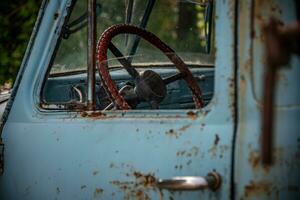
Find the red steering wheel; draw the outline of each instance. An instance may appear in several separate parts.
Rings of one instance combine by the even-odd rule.
[[[172,77],[166,79],[162,79],[159,75],[152,71],[148,73],[146,81],[137,81],[151,90],[151,84],[150,86],[146,83],[150,76],[155,78],[154,82],[164,84],[163,87],[167,84],[171,82],[175,81],[179,79],[184,79],[188,86],[192,92],[195,105],[196,108],[202,108],[203,106],[202,94],[201,90],[191,72],[187,66],[175,52],[167,45],[163,42],[156,36],[152,33],[140,28],[130,25],[124,24],[119,25],[115,25],[110,27],[103,32],[97,44],[96,58],[97,60],[97,66],[104,88],[107,92],[110,98],[114,103],[118,109],[125,110],[131,109],[130,105],[120,93],[116,85],[112,79],[109,73],[107,59],[107,53],[108,49],[112,47],[116,49],[111,42],[112,38],[119,34],[134,34],[139,36],[147,41],[162,51],[176,67],[180,73]],[[126,66],[124,65],[125,68],[132,77],[136,80],[142,80],[144,76],[137,72],[135,68]],[[144,101],[151,101],[155,98],[150,95],[155,93],[155,89],[146,95],[145,96]]]

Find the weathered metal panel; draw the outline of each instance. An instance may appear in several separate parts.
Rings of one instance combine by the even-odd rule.
[[[261,145],[262,125],[261,123],[263,75],[265,65],[264,52],[264,38],[261,32],[262,25],[268,23],[271,16],[279,18],[285,23],[289,23],[296,20],[296,1],[241,1],[239,7],[239,44],[238,48],[239,80],[238,99],[239,123],[238,127],[236,147],[235,168],[236,199],[300,199],[300,189],[299,191],[300,179],[299,140],[300,136],[299,132],[300,128],[299,123],[300,116],[299,101],[299,92],[296,92],[299,84],[299,57],[293,57],[291,63],[287,66],[279,70],[276,87],[275,110],[273,141],[273,155],[274,161],[271,165],[267,166],[262,165],[261,152],[262,152]]]

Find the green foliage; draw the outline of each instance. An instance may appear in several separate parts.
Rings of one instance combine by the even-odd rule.
[[[204,18],[205,8],[199,4],[206,0],[198,0],[194,1],[184,0],[156,0],[155,4],[149,19],[148,24],[146,29],[152,32],[177,52],[185,60],[190,61],[199,59],[196,54],[205,53],[205,47],[206,43],[204,35]],[[52,66],[51,73],[73,70],[85,69],[87,61],[87,31],[85,27],[73,34],[67,39],[62,40]],[[124,23],[126,18],[126,9],[128,1],[124,0],[97,0],[97,4],[101,4],[101,9],[97,16],[97,37],[98,39],[103,31],[109,27],[116,24]],[[147,42],[142,39],[133,62],[153,62],[157,61],[161,62],[169,60],[163,54]],[[113,38],[113,42],[125,56],[129,54],[133,42],[136,36],[132,35],[125,35],[123,34]],[[133,5],[131,22],[130,23],[137,26],[139,25],[144,14],[147,3],[147,0],[135,0]],[[87,9],[87,0],[77,0],[70,19],[69,23],[83,14]],[[108,51],[108,59],[115,59],[109,61],[110,66],[119,64],[112,55]]]
[[[6,0],[1,0],[0,3],[0,43],[0,85],[6,82],[13,82],[15,78],[21,63],[28,42],[36,19],[37,14],[40,4],[40,0],[29,0],[25,1],[13,0],[8,1]]]
[[[157,0],[150,18],[147,28],[169,45],[177,52],[204,52],[203,35],[204,26],[203,19],[204,9],[200,7],[197,3],[191,3],[192,1]],[[1,0],[0,3],[0,63],[0,85],[6,82],[13,83],[19,68],[34,25],[41,0],[29,0],[25,1],[13,0],[9,1],[5,0]],[[85,68],[87,56],[87,33],[86,27],[71,35],[67,40],[63,39],[59,47],[52,70],[64,71],[72,69]],[[111,25],[125,22],[125,10],[127,1],[121,0],[96,0],[102,7],[97,18],[97,25],[98,39],[103,31]],[[159,52],[145,41],[141,41],[137,54],[143,54],[142,60],[151,55],[155,57],[150,57],[145,60],[153,60],[153,58],[162,59],[157,56]],[[134,6],[132,19],[131,23],[138,26],[147,3],[145,0],[136,0]],[[125,35],[121,35],[113,39],[114,44],[126,55],[129,51],[132,41],[136,37],[132,35],[128,36],[128,44],[125,46]],[[86,0],[78,0],[71,16],[70,22],[86,12]],[[198,0],[194,2],[202,2],[205,0]]]

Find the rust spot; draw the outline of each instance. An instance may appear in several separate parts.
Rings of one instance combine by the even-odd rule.
[[[188,111],[187,114],[188,117],[194,120],[197,118],[197,114],[196,113],[192,111]]]
[[[170,129],[170,130],[165,133],[165,134],[170,136],[173,137],[178,138],[179,136],[177,132],[176,132],[172,129]]]
[[[143,176],[144,175],[139,172],[134,172],[133,175],[137,178],[139,178]]]
[[[184,156],[188,157],[197,156],[199,152],[199,148],[195,146],[193,147],[189,150],[185,150],[179,151],[176,152],[176,156],[181,157],[179,156]]]
[[[117,186],[127,185],[131,185],[135,183],[132,181],[125,181],[123,182],[116,180],[112,181],[110,183]]]
[[[81,113],[81,116],[84,117],[95,119],[103,119],[107,118],[105,113],[99,112],[101,111],[89,112],[85,111]]]
[[[214,145],[218,145],[218,144],[220,140],[219,136],[218,135],[217,133],[215,136]]]
[[[187,129],[192,125],[186,125],[177,130],[172,129],[168,130],[165,134],[171,136],[171,137],[175,137],[176,139],[180,137],[186,129]]]
[[[128,176],[130,175],[134,177],[135,181],[123,182],[119,181],[115,181],[109,182],[112,184],[117,186],[120,190],[124,191],[125,195],[123,199],[138,199],[142,200],[146,199],[150,199],[150,191],[158,191],[162,198],[163,194],[156,187],[156,179],[153,173],[144,174],[140,172],[136,171],[132,172],[134,173],[128,174],[127,172]]]
[[[263,181],[253,182],[255,181],[251,181],[245,186],[244,195],[244,196],[248,198],[251,197],[255,197],[262,196],[266,195],[270,197],[271,194],[274,193],[278,192],[278,189],[269,182]]]
[[[133,174],[135,177],[138,183],[143,185],[145,187],[150,187],[154,186],[155,182],[156,184],[156,179],[153,174],[148,174],[144,175],[139,172],[134,172]]]
[[[86,188],[87,186],[86,185],[82,185],[81,188],[81,190]]]
[[[96,188],[94,192],[94,197],[97,198],[98,197],[102,194],[104,190],[101,188]]]
[[[182,127],[178,130],[181,131],[186,131],[190,126],[191,125],[186,125]]]
[[[141,200],[152,199],[147,195],[149,194],[144,193],[144,192],[140,190],[138,191],[137,191],[135,195],[136,197],[136,199]]]
[[[252,168],[255,168],[259,165],[260,161],[261,157],[260,159],[260,154],[257,152],[251,151],[253,152],[250,152],[249,162]]]
[[[82,112],[81,115],[83,117],[87,117],[88,113],[87,115],[87,112]]]
[[[93,174],[93,176],[95,176],[100,172],[98,171],[94,171]]]
[[[59,194],[60,194],[60,188],[58,186],[56,189],[56,193]]]
[[[176,156],[180,156],[181,155],[181,151],[178,151],[176,154]]]
[[[212,146],[212,147],[207,151],[213,155],[211,156],[215,156],[213,157],[217,156],[218,152],[220,154],[224,154],[227,149],[228,151],[228,146],[224,145],[220,145],[218,146],[220,139],[217,133],[215,136],[215,138],[214,142]]]
[[[212,154],[213,157],[216,157],[218,155],[220,158],[220,155],[226,154],[226,152],[231,148],[227,145],[218,145],[218,146],[214,144],[213,144],[211,148],[207,151],[211,154]]]

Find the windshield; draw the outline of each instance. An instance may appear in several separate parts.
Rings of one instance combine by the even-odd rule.
[[[97,38],[99,38],[105,29],[113,25],[125,23],[141,27],[153,33],[168,45],[188,64],[193,64],[206,65],[212,63],[210,36],[211,25],[209,17],[209,13],[208,2],[197,0],[194,1],[190,0],[151,0],[147,1],[143,0],[97,0]],[[75,3],[68,20],[62,31],[62,39],[60,43],[49,74],[81,70],[86,70],[87,62],[87,29],[86,24],[87,0],[77,0]],[[159,64],[171,64],[166,56],[150,44],[134,35],[128,35],[122,34],[115,37],[112,42],[124,55],[131,60],[133,65],[139,65],[143,66]],[[121,66],[112,54],[108,51],[108,60],[109,67]]]

